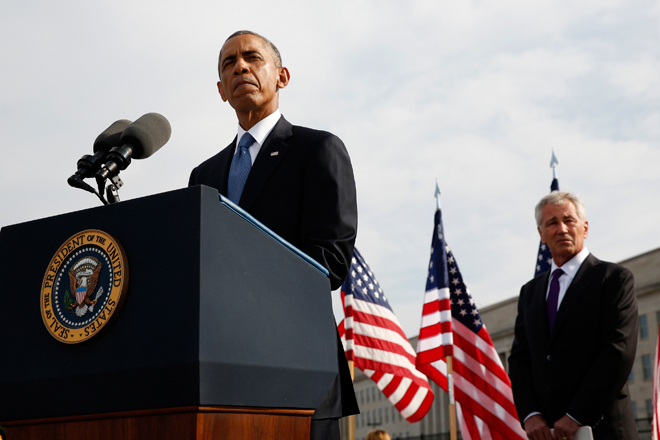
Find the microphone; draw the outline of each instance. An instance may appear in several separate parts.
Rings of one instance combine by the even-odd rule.
[[[132,124],[132,121],[122,119],[115,122],[100,134],[96,139],[93,146],[94,156],[85,155],[77,162],[78,170],[70,179],[75,177],[82,178],[92,177],[103,165],[103,160],[109,151],[113,148],[121,145],[120,138],[123,131]]]
[[[82,179],[92,177],[102,166],[109,151],[113,148],[121,145],[120,138],[123,131],[133,123],[130,120],[122,119],[113,123],[96,138],[93,147],[94,155],[86,155],[82,156],[77,163],[78,170],[67,181],[70,186],[80,188],[90,192],[91,187],[83,182]]]
[[[148,158],[161,148],[169,140],[171,133],[171,127],[167,119],[163,116],[157,113],[147,113],[139,118],[134,122],[123,130],[119,139],[119,146],[116,146],[109,151],[105,165],[96,173],[95,177],[100,188],[103,188],[107,179],[118,175],[120,171],[126,169],[131,162],[131,158],[138,159]],[[106,137],[109,141],[111,136]],[[105,146],[106,142],[101,144]]]

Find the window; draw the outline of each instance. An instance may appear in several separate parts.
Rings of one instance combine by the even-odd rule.
[[[389,412],[386,407],[385,412],[385,422],[386,424],[389,423]]]
[[[638,417],[637,411],[637,407],[636,402],[633,401],[632,404],[632,409],[634,418],[637,419]]]
[[[366,402],[369,403],[370,399],[370,390],[368,389],[365,390],[366,396]]]
[[[628,380],[629,382],[633,382],[634,380],[634,369],[631,369],[630,374]]]
[[[396,412],[397,412],[395,407],[392,407],[392,423],[395,423],[396,421]]]
[[[651,363],[651,359],[650,355],[647,354],[642,356],[642,361],[643,375],[644,379],[651,379],[653,376],[653,368]]]
[[[360,403],[363,404],[364,404],[364,390],[360,390]]]
[[[646,403],[647,418],[652,418],[653,416],[653,400],[651,399],[646,399],[645,403]]]
[[[646,315],[641,315],[643,316],[639,316],[639,323],[640,339],[644,339],[648,338],[649,334],[648,324]]]
[[[660,311],[657,311],[656,314],[656,323],[659,327],[660,325]]]
[[[382,408],[379,408],[378,411],[378,419],[379,423],[383,424],[382,423],[383,417],[382,411]]]

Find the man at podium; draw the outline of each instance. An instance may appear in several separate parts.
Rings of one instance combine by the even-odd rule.
[[[228,37],[220,51],[218,66],[220,80],[217,84],[222,101],[229,102],[238,117],[237,136],[227,147],[194,169],[189,180],[189,186],[201,184],[213,187],[282,237],[328,269],[332,290],[339,288],[348,272],[357,231],[357,211],[355,186],[350,158],[342,141],[330,133],[292,125],[279,112],[279,91],[288,85],[291,73],[283,66],[279,51],[269,40],[251,31],[238,31]],[[338,418],[359,412],[343,349],[338,340],[337,353],[339,374],[312,417],[311,439],[339,439]]]

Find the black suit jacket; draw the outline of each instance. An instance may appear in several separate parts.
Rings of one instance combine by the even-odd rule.
[[[342,141],[330,133],[292,125],[282,116],[263,144],[248,176],[239,204],[244,209],[275,232],[313,258],[329,270],[332,290],[339,288],[348,273],[357,231],[357,207],[355,185],[350,159]],[[236,143],[236,138],[229,146],[194,169],[190,175],[189,186],[201,184],[217,188],[222,195],[227,195],[228,177]]]
[[[330,273],[330,283],[333,290],[341,286],[349,270],[357,231],[357,208],[355,184],[349,156],[341,140],[330,133],[292,125],[282,116],[264,142],[248,176],[239,203],[241,207],[279,235],[327,268]],[[322,403],[315,413],[314,418],[334,418],[357,413],[358,409],[351,380],[341,342],[337,336],[337,354],[339,374]],[[236,145],[236,138],[229,146],[194,169],[189,180],[189,186],[202,184],[216,188],[223,195],[227,195],[229,172]]]
[[[518,304],[518,314],[515,325],[515,336],[509,361],[509,366],[515,404],[521,420],[532,412],[539,411],[550,426],[567,413],[582,424],[594,427],[594,438],[635,439],[637,435],[627,383],[634,360],[637,341],[638,317],[633,275],[630,271],[616,264],[601,261],[590,254],[583,263],[569,287],[558,311],[552,333],[549,330],[546,308],[546,296],[549,272],[539,275],[522,287]]]

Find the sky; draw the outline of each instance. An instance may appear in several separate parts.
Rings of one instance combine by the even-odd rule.
[[[125,185],[120,191],[122,201],[185,187],[192,168],[230,143],[238,128],[234,112],[217,94],[217,54],[226,37],[238,29],[251,29],[274,41],[291,73],[290,85],[280,93],[280,109],[289,122],[333,132],[343,140],[351,156],[358,191],[359,231],[356,245],[373,270],[408,336],[418,334],[433,225],[436,180],[440,188],[446,239],[479,308],[514,297],[533,274],[539,239],[533,215],[534,204],[549,191],[552,174],[549,164],[553,149],[557,157],[560,188],[578,193],[586,206],[591,231],[585,244],[599,259],[621,261],[660,246],[660,2],[639,0],[525,1],[514,0],[350,1],[245,1],[238,4],[206,0],[158,1],[9,0],[0,3],[0,129],[0,227],[100,205],[94,195],[69,187],[66,182],[81,155],[91,154],[95,137],[118,118],[134,120],[148,112],[160,112],[172,123],[171,141],[150,158],[133,162],[121,175]],[[334,294],[335,315],[342,318],[338,294]]]

